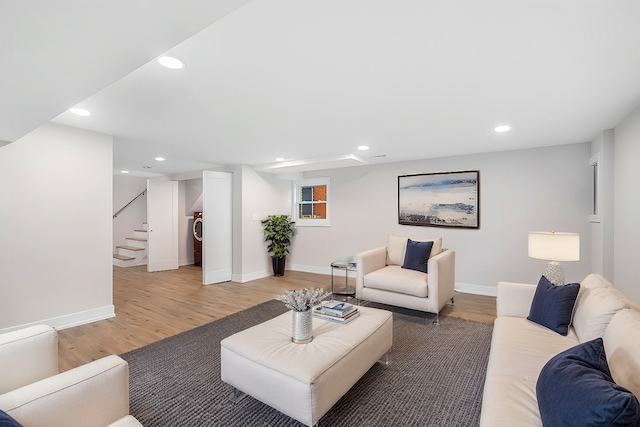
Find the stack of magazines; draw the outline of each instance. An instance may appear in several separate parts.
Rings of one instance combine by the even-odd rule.
[[[333,301],[329,301],[320,306],[315,307],[313,311],[313,315],[318,318],[339,323],[347,323],[359,316],[359,312],[357,307],[345,302]]]

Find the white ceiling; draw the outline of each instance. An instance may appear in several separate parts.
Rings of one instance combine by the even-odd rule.
[[[172,1],[0,0],[0,140],[13,141],[49,120],[114,136],[114,172],[126,169],[137,175],[187,172],[219,165],[270,165],[280,156],[299,167],[305,158],[333,164],[341,158],[376,163],[586,142],[600,131],[614,127],[640,103],[640,1],[634,0],[231,0]],[[183,70],[165,69],[154,60],[164,53],[184,61]],[[77,117],[65,111],[74,105],[92,111],[89,117]],[[499,135],[492,130],[499,124],[511,124],[512,131]],[[367,153],[356,150],[362,143],[372,147]],[[162,163],[152,160],[158,155],[168,159]]]

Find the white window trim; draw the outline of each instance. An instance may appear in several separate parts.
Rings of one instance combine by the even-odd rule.
[[[325,177],[323,178],[319,178],[305,179],[292,181],[292,217],[296,223],[296,227],[309,227],[322,226],[326,227],[330,226],[330,201],[331,197],[330,190],[330,177]],[[300,218],[298,206],[300,193],[299,188],[306,186],[317,186],[320,185],[325,185],[327,190],[326,211],[326,219],[316,219]]]

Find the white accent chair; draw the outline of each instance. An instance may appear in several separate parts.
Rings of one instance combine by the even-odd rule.
[[[129,372],[127,362],[115,355],[105,357],[62,373],[58,373],[58,342],[56,329],[43,325],[38,325],[0,335],[0,408],[21,424],[30,427],[49,427],[54,426],[77,427],[141,427],[140,423],[133,417],[129,415]]]
[[[434,323],[438,323],[440,310],[450,301],[454,303],[455,265],[455,251],[442,248],[442,238],[424,239],[410,239],[417,242],[433,241],[433,246],[427,264],[427,273],[400,267],[403,265],[408,237],[390,235],[387,246],[369,250],[358,254],[356,260],[356,299],[385,304],[417,310],[436,314],[436,319]]]

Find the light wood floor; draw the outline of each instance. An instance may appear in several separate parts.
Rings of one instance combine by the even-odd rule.
[[[145,266],[122,268],[114,266],[114,303],[117,317],[59,331],[59,370],[64,371],[111,354],[120,354],[221,318],[269,300],[289,289],[319,287],[330,290],[332,276],[291,271],[287,271],[284,277],[269,277],[245,283],[229,282],[202,287],[202,272],[200,268],[190,265],[171,271],[147,273]],[[440,314],[490,323],[496,318],[495,298],[461,293],[456,293],[455,304],[446,306]]]

